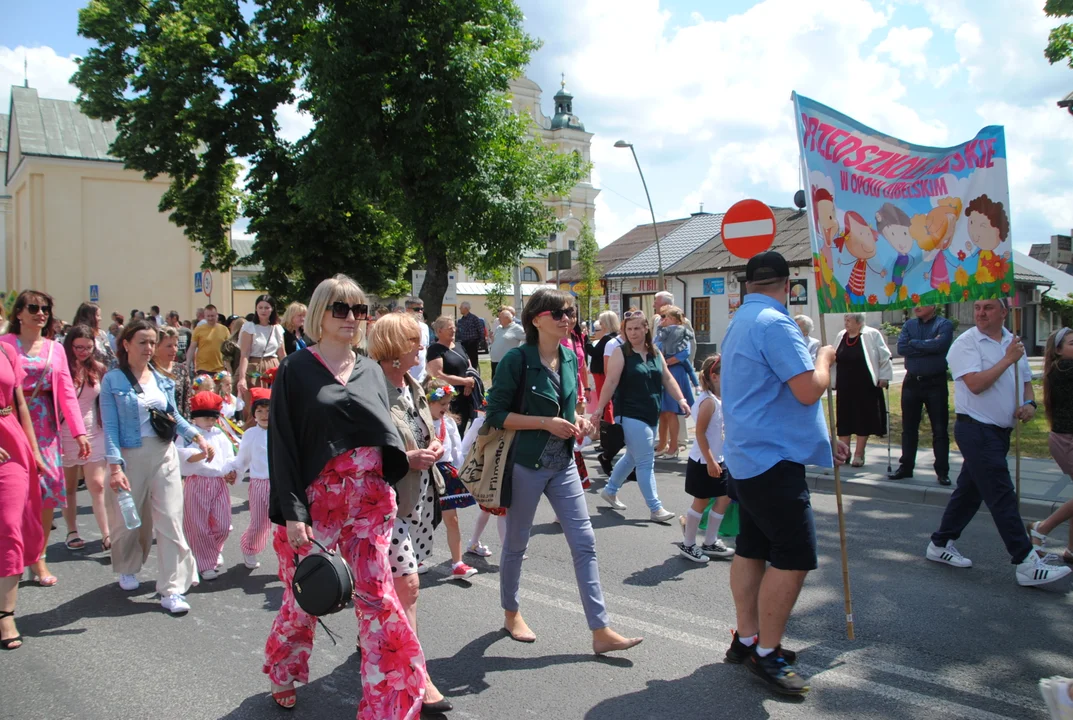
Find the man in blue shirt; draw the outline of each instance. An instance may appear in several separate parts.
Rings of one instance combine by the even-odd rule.
[[[910,319],[904,324],[898,339],[898,352],[904,358],[906,374],[903,383],[901,402],[903,422],[901,443],[902,451],[899,468],[889,476],[893,481],[913,477],[918,445],[919,429],[923,407],[927,411],[933,434],[934,468],[939,484],[949,486],[949,400],[946,356],[954,339],[952,322],[937,314],[935,306],[919,306],[914,309],[915,318]]]
[[[730,576],[737,616],[737,629],[726,655],[728,662],[743,663],[781,694],[801,695],[809,690],[807,681],[794,670],[795,653],[780,648],[785,626],[808,572],[817,567],[815,528],[805,473],[805,465],[833,466],[832,445],[819,401],[828,388],[835,349],[829,346],[820,348],[814,364],[801,332],[787,312],[790,269],[780,253],[769,251],[754,256],[746,266],[746,297],[732,320],[724,340],[721,383],[725,433],[724,455],[730,476],[730,492],[739,502],[740,528]],[[839,442],[836,451],[840,463],[849,457],[849,446]]]

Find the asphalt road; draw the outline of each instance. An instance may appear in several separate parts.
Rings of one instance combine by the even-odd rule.
[[[603,506],[596,494],[598,480],[589,497],[606,597],[615,628],[629,635],[644,635],[645,643],[619,657],[593,657],[565,543],[546,503],[539,510],[523,578],[523,611],[539,638],[533,646],[514,643],[502,634],[495,563],[473,563],[483,571],[467,587],[445,580],[446,563],[424,576],[419,609],[421,635],[432,676],[457,707],[450,717],[460,720],[538,717],[598,720],[734,718],[738,720],[826,718],[905,720],[912,718],[1046,718],[1035,684],[1041,676],[1070,673],[1069,650],[1073,636],[1069,581],[1038,589],[1020,588],[988,515],[979,516],[958,545],[976,564],[970,571],[925,562],[923,552],[941,509],[872,499],[846,498],[857,639],[846,640],[835,498],[816,495],[821,568],[810,576],[790,625],[787,646],[801,651],[801,667],[813,675],[811,692],[805,700],[776,698],[743,668],[721,663],[734,621],[726,562],[696,565],[676,555],[679,527],[650,524],[636,485],[627,484],[620,496],[630,507],[622,515]],[[0,653],[0,717],[8,719],[256,718],[287,717],[327,720],[354,718],[360,686],[353,615],[342,613],[326,620],[342,640],[337,647],[318,629],[309,685],[299,687],[297,710],[289,714],[273,706],[261,668],[264,641],[282,594],[272,555],[262,556],[263,567],[251,572],[242,567],[237,538],[246,524],[245,487],[235,487],[234,531],[225,550],[229,571],[189,594],[193,612],[182,618],[165,615],[152,595],[153,560],[143,573],[143,590],[128,594],[119,590],[94,533],[86,531],[87,549],[76,555],[57,542],[50,550],[50,566],[61,582],[50,590],[24,584],[19,597],[19,625],[28,642],[19,651]],[[680,475],[662,475],[659,486],[666,506],[679,511],[687,506]],[[473,509],[461,513],[464,532],[472,528]],[[81,525],[88,530],[93,520],[84,511]],[[498,549],[493,523],[487,541]],[[435,559],[446,562],[442,543]]]

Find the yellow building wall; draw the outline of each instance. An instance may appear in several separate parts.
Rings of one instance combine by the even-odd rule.
[[[145,181],[138,172],[124,170],[120,165],[75,160],[35,159],[27,157],[8,188],[15,199],[14,243],[9,241],[8,290],[44,289],[55,298],[55,315],[69,321],[80,303],[90,299],[90,285],[98,285],[102,312],[105,318],[115,309],[127,316],[132,307],[148,312],[150,305],[158,305],[163,313],[176,309],[185,320],[193,317],[195,308],[210,302],[203,293],[194,293],[194,273],[200,269],[201,258],[184,234],[157,209],[168,180]],[[230,273],[213,272],[213,302],[225,315],[231,312]]]
[[[255,311],[255,304],[256,298],[263,293],[258,290],[233,290],[234,302],[234,314],[244,316]],[[278,307],[277,311],[281,317],[285,307]]]

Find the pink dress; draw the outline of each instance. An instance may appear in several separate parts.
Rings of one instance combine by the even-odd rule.
[[[13,403],[14,388],[23,382],[23,372],[11,348],[0,348],[0,408],[12,408],[12,412],[0,416],[0,445],[10,456],[9,460],[0,464],[0,578],[21,574],[24,568],[36,562],[40,555],[43,540],[41,524],[41,492],[36,465],[29,441],[23,430]]]
[[[77,391],[78,402],[81,412],[81,416],[91,448],[90,457],[84,460],[80,459],[78,445],[69,433],[61,433],[63,467],[83,466],[92,463],[101,463],[105,461],[105,442],[103,429],[99,423],[99,410],[97,400],[100,393],[101,385],[99,381],[92,386],[85,382],[81,389]]]

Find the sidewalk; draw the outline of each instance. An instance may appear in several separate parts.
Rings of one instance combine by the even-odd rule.
[[[839,467],[843,493],[849,495],[945,507],[956,484],[963,460],[959,452],[950,450],[950,476],[954,485],[945,487],[938,484],[932,466],[934,459],[930,449],[919,450],[913,479],[894,481],[887,479],[886,445],[870,444],[866,456],[868,461],[864,467],[856,468],[846,465]],[[1066,501],[1073,498],[1073,483],[1051,459],[1021,458],[1021,512],[1027,519],[1043,519]],[[807,471],[810,487],[815,492],[834,493],[834,469],[809,466]],[[684,477],[687,453],[683,451],[681,460],[657,460],[655,464],[656,473],[663,475],[672,474]],[[596,452],[588,449],[584,454],[591,462],[591,472],[596,475],[602,475],[595,458]],[[892,447],[892,471],[897,469],[900,450]],[[1015,461],[1011,455],[1009,462],[1011,477],[1015,474]]]

